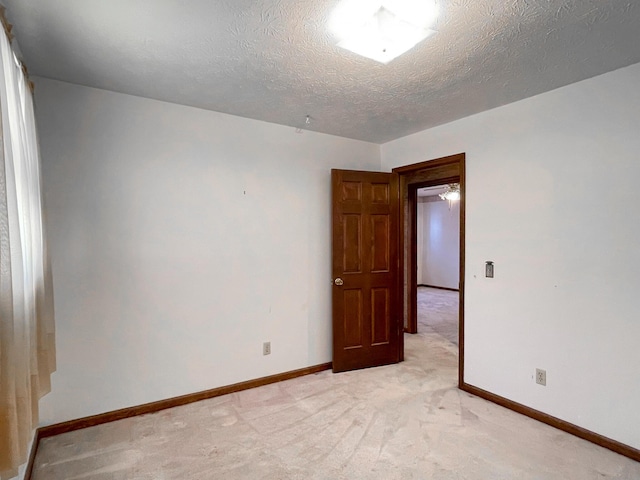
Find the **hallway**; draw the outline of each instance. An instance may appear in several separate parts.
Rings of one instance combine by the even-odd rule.
[[[458,346],[458,318],[459,292],[427,287],[417,287],[417,294],[418,320],[418,333],[426,332],[435,333],[441,336],[454,345]]]

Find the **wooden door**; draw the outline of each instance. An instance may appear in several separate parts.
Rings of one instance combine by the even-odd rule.
[[[333,285],[332,303],[333,319],[333,371],[337,372],[396,363],[402,358],[402,311],[399,307],[399,195],[397,174],[359,171],[332,170],[332,207],[333,263],[332,267]]]

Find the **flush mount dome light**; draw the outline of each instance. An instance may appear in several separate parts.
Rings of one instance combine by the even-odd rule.
[[[381,1],[361,0],[345,0],[341,7],[336,10],[332,22],[333,29],[340,39],[338,46],[349,50],[355,53],[385,64],[414,47],[418,43],[436,32],[428,27],[434,22],[437,15],[437,6],[433,0],[389,0]]]

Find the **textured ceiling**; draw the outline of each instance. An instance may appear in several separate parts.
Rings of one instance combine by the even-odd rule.
[[[109,0],[4,0],[27,66],[34,75],[202,108],[377,143],[384,142],[638,62],[640,62],[640,0],[439,0],[441,14],[435,26],[438,33],[386,66],[358,56],[336,46],[338,39],[331,33],[328,19],[339,0]],[[311,115],[311,125],[304,126],[305,115]]]

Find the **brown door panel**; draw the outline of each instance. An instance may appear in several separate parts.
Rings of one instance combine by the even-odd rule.
[[[333,322],[333,368],[335,372],[399,362],[402,343],[399,338],[402,326],[399,289],[399,195],[397,174],[373,172],[332,170],[333,265],[332,273],[334,281],[332,298]]]

